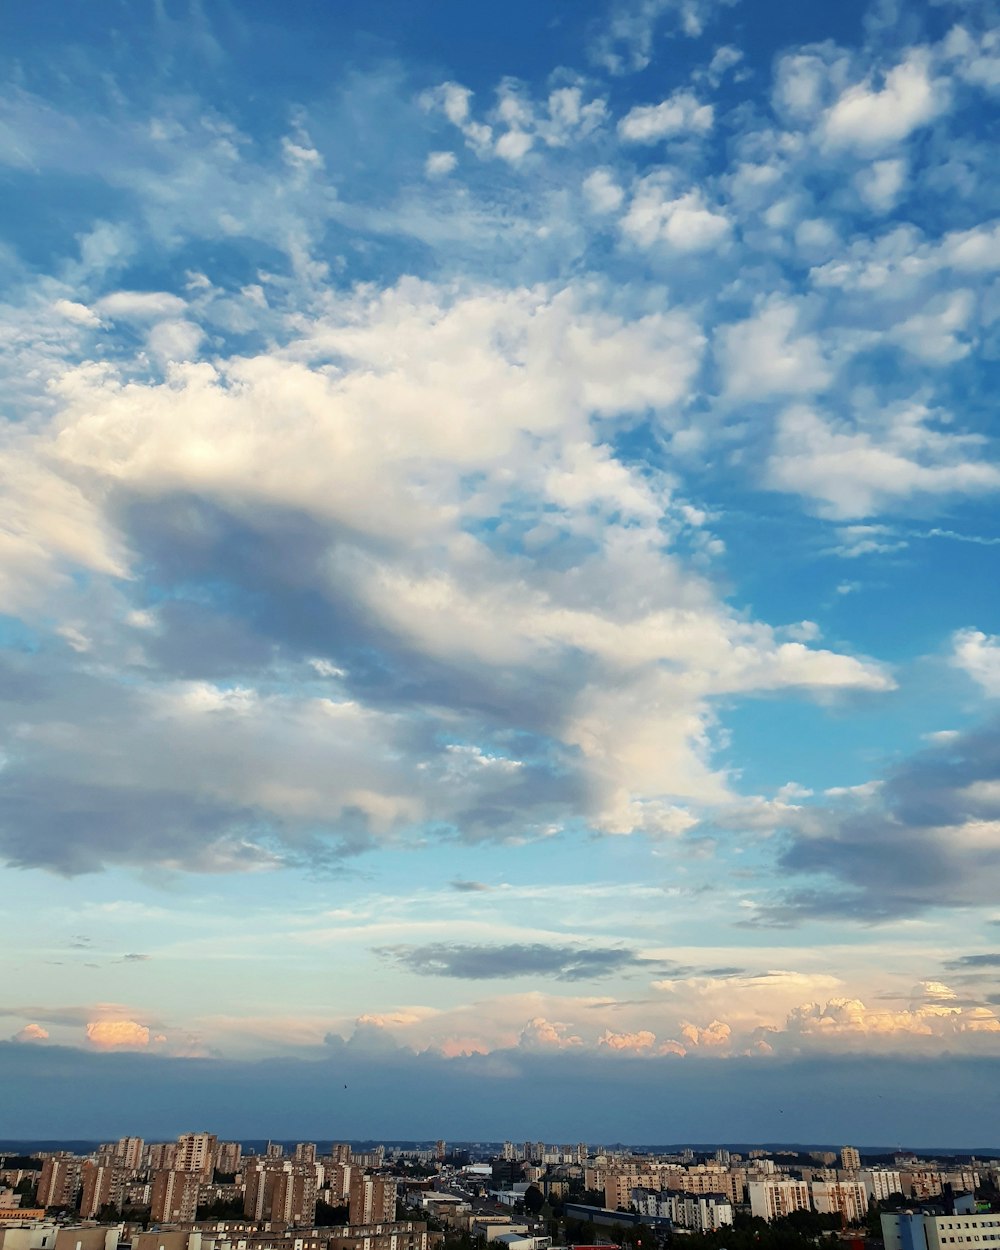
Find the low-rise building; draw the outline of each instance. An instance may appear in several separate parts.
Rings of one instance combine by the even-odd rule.
[[[886,1250],[987,1250],[989,1243],[1000,1243],[1000,1213],[933,1215],[917,1211],[882,1213],[881,1221]]]

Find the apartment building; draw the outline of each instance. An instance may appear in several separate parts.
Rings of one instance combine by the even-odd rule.
[[[903,1194],[901,1175],[897,1169],[863,1169],[859,1174],[859,1178],[865,1186],[869,1197],[878,1202],[882,1202],[894,1194]]]
[[[922,1212],[904,1211],[881,1214],[881,1221],[886,1250],[987,1250],[988,1245],[1000,1243],[1000,1214],[929,1215]]]
[[[220,1172],[233,1175],[240,1171],[242,1156],[242,1148],[239,1142],[218,1142],[216,1166]]]
[[[868,1195],[866,1187],[862,1181],[835,1181],[814,1181],[811,1190],[814,1208],[818,1213],[839,1214],[845,1224],[859,1224],[866,1218],[868,1205]]]
[[[676,1222],[682,1227],[703,1233],[714,1232],[726,1226],[731,1226],[734,1221],[734,1212],[732,1204],[725,1195],[684,1196],[678,1200],[676,1208]]]
[[[144,1142],[141,1137],[125,1137],[118,1140],[114,1149],[114,1155],[122,1167],[132,1171],[137,1171],[143,1166]]]
[[[129,1170],[118,1162],[108,1163],[87,1161],[82,1164],[81,1175],[80,1215],[86,1219],[95,1217],[102,1207],[108,1206],[121,1209]]]
[[[798,1210],[811,1210],[809,1186],[806,1182],[792,1179],[780,1179],[776,1178],[764,1181],[752,1180],[747,1183],[752,1216],[769,1221],[787,1216]]]
[[[351,1177],[349,1192],[349,1225],[366,1225],[388,1223],[394,1221],[396,1209],[397,1187],[396,1181],[385,1177],[365,1175],[356,1170]]]
[[[50,1156],[44,1160],[39,1179],[36,1199],[39,1207],[45,1208],[58,1207],[75,1208],[80,1189],[83,1160],[69,1156]]]
[[[154,1172],[152,1179],[150,1201],[150,1217],[154,1223],[182,1223],[194,1221],[196,1217],[201,1175],[198,1171],[171,1169]]]
[[[198,1173],[206,1183],[212,1180],[216,1164],[218,1140],[214,1134],[204,1133],[188,1133],[180,1136],[177,1140],[172,1166],[174,1170]]]

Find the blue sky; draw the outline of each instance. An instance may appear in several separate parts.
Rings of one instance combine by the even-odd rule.
[[[182,1131],[210,1081],[218,1131],[358,1136],[747,1137],[988,1144],[993,1112],[975,1093],[1000,1056],[1000,650],[995,402],[1000,318],[1000,228],[995,161],[1000,31],[992,4],[789,5],[755,0],[589,0],[496,6],[413,2],[274,4],[34,5],[11,18],[0,107],[3,422],[0,536],[0,837],[7,945],[0,1065],[25,1093],[8,1124],[17,1135]],[[250,1123],[246,1089],[273,1073],[286,1094]],[[954,1093],[925,1126],[910,1098],[930,1081]],[[587,1119],[554,1089],[601,1087]],[[138,1110],[134,1082],[155,1082],[164,1097]]]

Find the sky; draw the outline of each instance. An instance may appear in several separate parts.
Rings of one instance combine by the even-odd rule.
[[[18,1137],[168,1135],[203,1126],[222,1135],[656,1141],[769,1140],[994,1146],[1000,1067],[1000,467],[994,437],[1000,339],[1000,198],[996,168],[1000,25],[992,0],[798,5],[786,0],[300,0],[163,0],[77,5],[41,0],[7,14],[0,91],[0,700],[0,890],[4,949],[0,1018],[5,1133]]]

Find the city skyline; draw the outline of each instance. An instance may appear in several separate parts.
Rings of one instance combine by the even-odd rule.
[[[993,137],[1000,84],[1000,14],[991,0],[794,5],[784,0],[546,0],[485,7],[456,0],[343,0],[335,5],[191,0],[98,8],[42,0],[11,14],[0,95],[3,436],[0,449],[0,887],[5,898],[0,1053],[4,1133],[24,1139],[174,1130],[206,1118],[234,1137],[267,1123],[288,1139],[343,1124],[345,1136],[529,1134],[535,1121],[565,1136],[657,1141],[674,1123],[711,1140],[819,1138],[990,1147],[1000,1061],[1000,468],[995,445],[1000,313],[1000,227]]]

